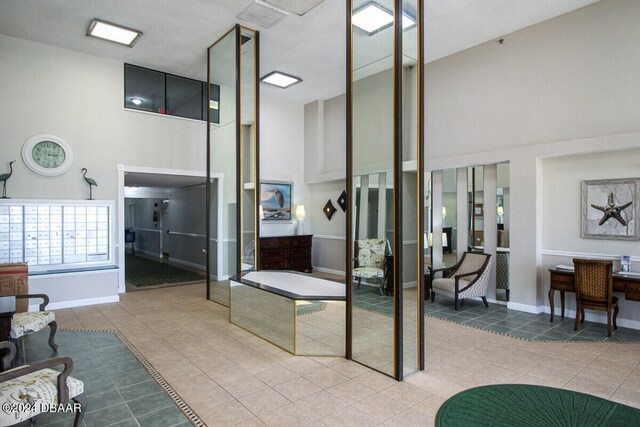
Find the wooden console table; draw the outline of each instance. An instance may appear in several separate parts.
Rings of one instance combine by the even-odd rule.
[[[293,236],[260,237],[260,257],[259,270],[291,270],[305,272],[312,272],[311,254],[312,246],[312,235],[297,235]]]
[[[548,293],[550,305],[550,321],[553,322],[554,318],[554,294],[556,290],[560,291],[561,307],[561,316],[564,320],[565,296],[565,292],[575,292],[575,271],[555,269],[550,269],[550,288]],[[634,276],[624,275],[617,273],[613,273],[613,292],[624,292],[626,300],[636,301],[640,301],[640,276]]]

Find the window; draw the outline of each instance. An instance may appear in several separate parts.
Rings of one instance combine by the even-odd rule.
[[[206,121],[207,117],[207,108],[211,108],[211,122],[219,124],[220,90],[218,85],[211,84],[211,100],[208,99],[207,83],[196,80],[144,68],[129,64],[125,64],[125,91],[124,95],[125,108]]]

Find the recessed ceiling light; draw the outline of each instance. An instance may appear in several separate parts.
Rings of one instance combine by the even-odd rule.
[[[394,18],[392,13],[375,3],[371,2],[356,11],[353,15],[352,20],[353,25],[365,31],[370,35],[382,29],[389,27],[393,24]],[[403,13],[402,25],[403,31],[416,25],[416,20],[407,14]]]
[[[287,88],[293,85],[302,81],[300,78],[277,71],[273,71],[259,80],[262,82],[282,88]]]
[[[392,24],[393,22],[393,16],[391,13],[374,3],[369,3],[355,12],[353,15],[352,20],[353,25],[354,25],[370,34],[375,32]]]
[[[131,101],[133,104],[138,105],[142,104],[143,100],[139,98],[132,98]]]
[[[95,19],[94,19],[88,29],[87,35],[98,38],[132,47],[142,34],[142,32],[117,25]]]

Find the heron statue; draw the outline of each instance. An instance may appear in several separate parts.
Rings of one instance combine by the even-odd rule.
[[[93,200],[92,195],[92,187],[98,185],[94,179],[86,177],[87,170],[86,168],[82,168],[81,172],[83,173],[83,177],[85,181],[89,186],[90,192],[90,196],[88,200]]]
[[[6,196],[6,185],[7,181],[11,176],[13,172],[12,165],[16,161],[11,161],[9,164],[9,169],[10,169],[9,173],[4,174],[0,175],[0,180],[3,184],[3,189],[2,196],[1,198],[5,199],[10,198]]]

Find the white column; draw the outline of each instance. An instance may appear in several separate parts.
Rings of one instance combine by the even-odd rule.
[[[442,171],[434,171],[432,174],[432,206],[433,224],[432,247],[431,246],[433,265],[437,268],[442,264],[443,260],[442,234],[443,230],[442,205],[443,205],[442,188],[443,180]]]
[[[364,174],[361,178],[361,189],[360,193],[359,214],[359,235],[356,237],[359,239],[365,239],[370,237],[367,236],[368,224],[368,213],[369,191],[369,176]]]
[[[379,190],[378,195],[378,224],[377,228],[378,232],[378,239],[386,239],[386,172],[380,172],[378,180],[378,186]]]

